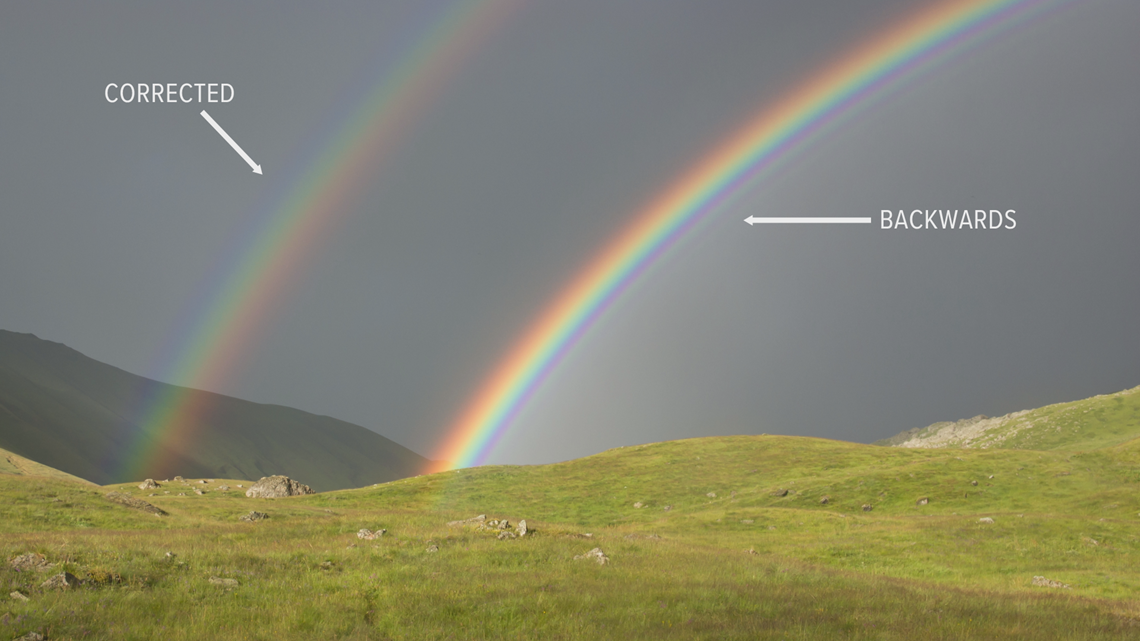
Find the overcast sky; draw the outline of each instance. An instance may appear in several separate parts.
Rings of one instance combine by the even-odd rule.
[[[782,433],[867,442],[932,422],[1008,412],[1140,385],[1140,38],[1140,3],[1130,0],[1070,2],[918,75],[845,121],[709,218],[640,279],[583,339],[527,405],[489,462],[540,463],[587,455],[615,446],[707,435]],[[259,402],[278,403],[359,423],[429,456],[480,385],[545,307],[640,208],[726,137],[814,71],[927,2],[898,0],[521,1],[465,57],[357,196],[252,339],[240,368],[217,391]],[[0,21],[0,328],[34,333],[131,372],[163,379],[164,357],[241,230],[305,167],[366,89],[391,69],[448,3],[386,0],[354,3],[4,3]],[[1017,228],[998,231],[907,231],[867,226],[749,227],[746,216],[879,216],[880,209],[1016,209]],[[107,82],[231,82],[235,99],[205,108],[266,170],[257,177],[198,115],[203,105],[121,105],[103,99]]]

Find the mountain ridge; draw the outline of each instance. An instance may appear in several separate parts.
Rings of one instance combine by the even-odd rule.
[[[98,484],[142,480],[124,477],[132,447],[154,451],[144,473],[157,478],[177,475],[252,479],[278,473],[293,476],[322,491],[355,487],[416,475],[431,465],[427,459],[368,428],[281,405],[261,404],[216,393],[170,385],[92,359],[66,345],[29,335],[0,329],[0,448]],[[183,394],[190,412],[190,440],[177,446],[161,441],[137,446],[142,434],[142,409],[159,394]]]

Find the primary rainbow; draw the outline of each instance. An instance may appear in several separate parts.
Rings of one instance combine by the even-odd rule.
[[[903,20],[850,52],[793,90],[721,144],[651,202],[622,234],[602,251],[541,316],[487,380],[451,428],[445,444],[436,454],[438,470],[482,464],[528,399],[581,336],[620,294],[697,222],[761,172],[810,139],[824,127],[925,62],[958,51],[983,34],[1018,21],[1046,3],[1034,0],[947,0]]]
[[[194,407],[203,397],[187,388],[218,388],[235,372],[262,321],[274,310],[291,280],[349,209],[348,205],[367,177],[375,174],[377,163],[392,154],[401,135],[410,130],[421,113],[477,46],[499,27],[517,0],[460,0],[450,3],[426,31],[364,97],[299,178],[290,182],[278,203],[261,216],[196,304],[198,315],[174,333],[180,342],[167,348],[161,379],[186,387],[158,386],[142,402],[137,423],[141,427],[117,463],[120,477],[136,479],[167,469],[171,455],[187,447],[203,421],[196,420],[205,408]]]

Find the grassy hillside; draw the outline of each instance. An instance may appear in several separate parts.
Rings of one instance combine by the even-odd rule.
[[[89,482],[80,478],[41,464],[6,450],[0,449],[0,474],[41,477],[52,479],[58,479],[86,485],[94,485]]]
[[[31,598],[0,605],[0,618],[14,636],[36,629],[54,638],[442,639],[447,638],[915,639],[1111,639],[1140,637],[1140,441],[1087,451],[896,449],[788,436],[741,436],[687,440],[623,448],[556,465],[483,467],[413,478],[357,489],[275,500],[245,498],[235,481],[173,483],[146,492],[129,485],[95,489],[57,480],[0,475],[0,552],[7,560],[30,551],[91,582],[69,593],[41,590],[44,574],[0,569],[0,579]],[[447,522],[479,515],[525,521],[536,532],[511,540]],[[169,512],[160,518],[109,502],[102,495],[109,490],[128,492]],[[608,565],[573,559],[596,546],[609,556]],[[1068,589],[1033,586],[1035,575],[1070,585]],[[358,529],[388,529],[379,540],[359,540]],[[252,509],[270,516],[257,524],[237,521]]]
[[[943,422],[919,429],[914,429],[875,443],[879,445],[926,448],[936,447],[1053,450],[1087,450],[1119,444],[1140,437],[1140,386],[1115,393],[1013,413],[1005,416],[992,418],[981,416],[954,422]]]
[[[182,389],[146,379],[89,358],[61,344],[0,330],[0,447],[49,466],[98,483],[126,481],[127,457],[140,432],[146,409],[153,400],[174,390],[188,395],[193,413],[189,432],[194,436],[177,452],[159,443],[141,474],[159,478],[186,476],[256,479],[271,474],[288,474],[320,490],[354,487],[415,475],[429,463],[425,458],[361,426],[280,406],[259,404],[212,393]]]

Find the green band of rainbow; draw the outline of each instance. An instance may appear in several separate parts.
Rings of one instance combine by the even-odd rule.
[[[947,0],[902,21],[848,53],[764,111],[697,164],[634,217],[635,222],[598,255],[542,315],[478,391],[448,433],[447,440],[433,458],[455,468],[482,464],[518,413],[565,354],[614,300],[671,246],[709,212],[762,171],[804,143],[828,123],[876,94],[923,63],[962,49],[982,35],[1019,21],[1047,3],[1033,0]]]
[[[236,370],[265,320],[279,304],[291,281],[350,209],[348,205],[380,163],[394,152],[402,135],[411,130],[426,108],[481,44],[502,26],[519,0],[459,0],[448,4],[445,10],[366,95],[299,178],[285,186],[283,196],[259,220],[246,242],[239,246],[217,282],[206,288],[208,292],[196,306],[200,314],[177,332],[179,342],[166,350],[171,356],[160,378],[186,387],[156,385],[142,402],[137,422],[139,429],[118,463],[119,477],[136,479],[164,473],[177,453],[193,451],[193,436],[203,428],[207,408],[199,406],[207,397],[188,388],[219,389]]]

